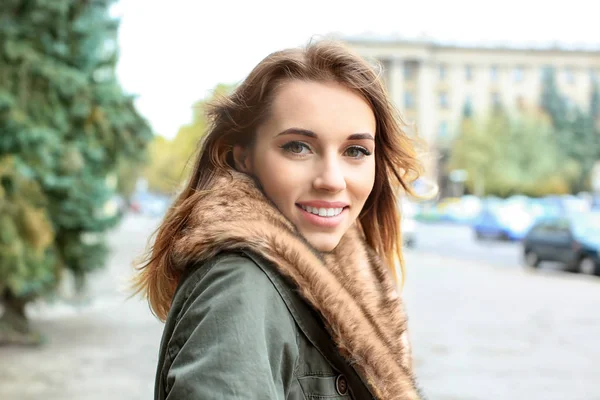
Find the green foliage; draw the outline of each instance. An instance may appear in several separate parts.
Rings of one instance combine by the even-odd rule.
[[[552,124],[557,131],[564,130],[568,125],[568,118],[569,116],[567,102],[565,98],[560,93],[556,81],[556,74],[554,68],[549,66],[544,69],[542,81],[541,106],[544,111],[550,116]]]
[[[131,169],[143,160],[144,148],[153,137],[149,126],[135,109],[132,97],[125,94],[116,79],[115,70],[118,52],[116,41],[118,22],[109,16],[108,10],[113,0],[86,2],[71,0],[3,0],[0,4],[0,174],[3,184],[0,199],[0,247],[0,296],[5,289],[17,296],[35,297],[54,285],[62,268],[69,268],[79,277],[104,264],[107,251],[102,234],[117,222],[115,216],[105,214],[102,209],[115,190],[108,182],[108,177],[119,174],[119,169]]]
[[[590,115],[592,119],[597,123],[600,119],[600,90],[597,79],[594,79],[592,86],[591,96],[590,101]]]
[[[119,163],[117,169],[117,192],[121,195],[126,199],[129,200],[133,194],[135,190],[137,181],[142,176],[142,172],[139,163],[135,162],[130,162],[127,160],[122,159]]]
[[[568,181],[577,171],[577,167],[572,164],[557,165],[556,160],[558,150],[552,125],[541,115],[520,115],[511,119],[505,112],[496,112],[480,120],[463,119],[458,136],[454,143],[449,165],[451,169],[462,169],[467,171],[468,177],[466,184],[469,191],[476,192],[477,185],[482,185],[486,195],[508,196],[516,193],[537,196],[554,193],[565,193],[568,189]]]
[[[556,162],[560,165],[565,164],[576,165],[577,172],[569,181],[570,191],[575,193],[580,191],[589,189],[589,178],[595,163],[600,157],[600,131],[596,123],[600,109],[600,101],[596,82],[591,93],[589,112],[583,110],[569,102],[566,97],[562,95],[558,89],[553,68],[547,68],[544,75],[541,100],[541,105],[543,109],[549,116],[555,131],[558,150]]]
[[[36,181],[29,178],[28,168],[17,157],[5,156],[0,159],[0,294],[9,289],[15,296],[23,298],[31,298],[52,288],[56,282],[58,270],[56,248],[54,244],[54,231],[45,208],[47,201],[40,186]]]
[[[193,119],[191,124],[182,126],[174,139],[170,141],[158,135],[149,146],[149,162],[144,174],[151,190],[167,194],[172,194],[188,179],[192,167],[192,163],[200,142],[207,130],[208,124],[205,113],[205,107],[207,103],[220,96],[226,95],[233,91],[234,86],[221,84],[214,89],[212,96],[206,99],[196,102],[193,107]]]

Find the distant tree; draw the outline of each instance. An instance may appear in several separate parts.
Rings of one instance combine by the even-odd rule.
[[[576,109],[574,118],[571,123],[570,131],[573,138],[570,149],[569,160],[578,160],[580,173],[572,180],[572,191],[575,193],[590,189],[590,177],[595,164],[600,158],[600,136],[591,114],[583,111],[580,109]]]
[[[37,343],[40,339],[39,335],[31,331],[25,315],[25,306],[30,301],[53,288],[57,281],[61,270],[59,252],[54,244],[55,232],[47,209],[48,200],[40,184],[30,176],[30,170],[19,157],[5,155],[0,160],[0,291],[5,309],[0,322],[0,344],[17,343]]]
[[[570,182],[570,192],[577,192],[587,189],[592,168],[600,156],[600,141],[597,128],[594,123],[599,107],[598,91],[597,86],[592,90],[589,111],[584,111],[578,107],[565,96],[561,94],[557,86],[554,69],[550,67],[545,70],[542,84],[541,107],[548,114],[554,128],[558,150],[557,165],[576,164],[578,171],[572,178]]]
[[[556,81],[556,74],[555,69],[551,66],[544,67],[542,78],[541,107],[550,117],[554,128],[558,131],[562,131],[568,128],[568,124],[569,108],[566,100],[559,90]]]
[[[152,191],[167,194],[171,194],[177,190],[179,183],[182,178],[183,170],[183,166],[178,158],[174,154],[173,146],[172,142],[158,134],[150,144],[148,149],[149,159],[143,174],[148,183],[148,188]]]
[[[578,173],[579,169],[577,163],[569,162],[562,164],[557,164],[559,149],[557,145],[555,132],[550,122],[543,115],[535,114],[522,114],[512,118],[509,132],[502,144],[504,148],[503,157],[506,167],[504,175],[506,182],[513,192],[534,196],[539,196],[558,193],[567,193],[569,189],[569,183]]]
[[[597,123],[600,119],[600,91],[598,83],[598,79],[593,79],[592,88],[590,99],[590,114],[593,120]]]
[[[543,119],[543,116],[521,115],[511,118],[505,113],[497,110],[481,120],[463,119],[459,133],[454,143],[449,164],[451,169],[461,169],[467,171],[468,176],[466,186],[470,192],[489,195],[507,196],[518,193],[536,196],[553,193],[563,193],[568,191],[568,179],[573,173],[573,165],[556,165],[557,148],[551,124]]]
[[[181,127],[174,139],[170,141],[158,135],[151,144],[149,150],[149,160],[144,174],[148,182],[149,189],[160,193],[171,194],[177,191],[181,184],[189,177],[195,153],[198,149],[199,144],[208,127],[208,122],[206,118],[206,104],[219,96],[226,95],[234,89],[233,85],[218,84],[208,98],[196,102],[193,106],[193,115],[192,122]]]
[[[138,160],[130,161],[132,160],[121,160],[118,164],[116,173],[117,179],[117,192],[123,197],[126,202],[129,202],[136,189],[138,180],[142,177],[143,173],[142,174],[143,163]],[[147,158],[147,154],[145,153],[144,162]]]
[[[112,0],[85,1],[67,0],[38,1],[4,0],[0,4],[0,169],[0,300],[5,310],[0,321],[0,342],[34,342],[39,338],[29,330],[25,313],[25,304],[53,290],[65,269],[72,271],[79,285],[84,285],[86,273],[104,265],[107,252],[103,233],[117,222],[117,216],[108,214],[105,206],[116,190],[119,165],[137,163],[152,135],[145,120],[135,110],[132,97],[124,94],[115,76],[118,51],[116,43],[118,24],[108,13]]]

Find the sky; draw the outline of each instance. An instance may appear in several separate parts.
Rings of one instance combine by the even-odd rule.
[[[321,37],[332,33],[344,35],[367,35],[379,37],[428,37],[446,42],[486,43],[491,41],[516,44],[560,41],[566,44],[600,44],[600,0],[575,0],[556,2],[533,0],[474,1],[470,0],[415,0],[411,1],[375,0],[304,0],[300,1],[268,0],[237,1],[217,0],[120,0],[111,11],[122,20],[119,35],[120,57],[117,67],[117,75],[126,92],[138,96],[136,102],[138,109],[148,120],[156,133],[172,139],[181,126],[191,121],[193,103],[207,96],[218,83],[236,83],[241,81],[260,60],[272,52],[284,48],[304,45],[313,37]]]

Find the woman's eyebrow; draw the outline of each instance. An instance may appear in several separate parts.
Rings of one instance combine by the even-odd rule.
[[[366,133],[355,133],[357,134],[353,134],[348,137],[347,140],[361,140],[365,139],[372,140],[374,141],[374,137],[370,134]]]
[[[301,128],[296,128],[292,127],[294,128],[289,128],[279,133],[276,137],[287,135],[293,135],[291,134],[301,135],[313,138],[318,138],[318,135],[313,131]],[[355,133],[348,136],[347,140],[362,140],[366,139],[370,140],[374,140],[374,138],[371,134],[365,133]]]
[[[317,134],[312,131],[305,129],[292,127],[285,130],[279,133],[276,137],[282,136],[285,135],[289,135],[294,134],[301,135],[313,138],[318,138]]]

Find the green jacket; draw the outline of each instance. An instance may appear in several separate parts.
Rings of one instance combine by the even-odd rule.
[[[256,254],[226,252],[203,264],[190,268],[179,284],[166,323],[161,344],[155,387],[155,400],[278,399],[299,400],[374,399],[361,378],[349,364],[341,357],[318,315],[294,290],[290,283],[279,274],[274,266]]]

